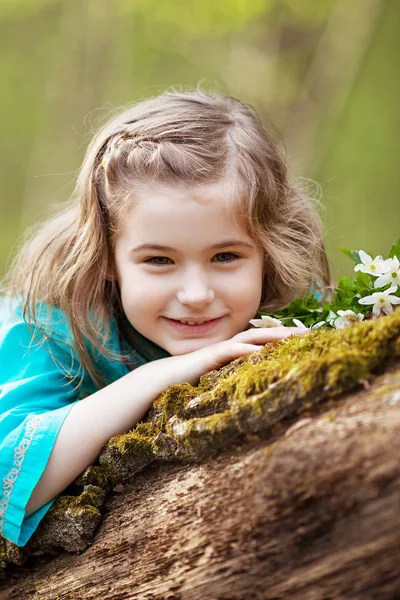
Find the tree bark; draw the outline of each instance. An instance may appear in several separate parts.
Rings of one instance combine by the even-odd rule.
[[[54,558],[33,557],[22,567],[9,567],[0,586],[0,598],[10,600],[84,599],[197,600],[289,599],[293,600],[394,599],[400,594],[400,464],[400,365],[397,361],[367,387],[321,404],[317,413],[305,410],[295,418],[286,419],[268,433],[248,436],[245,443],[229,449],[212,460],[197,464],[151,464],[124,484],[117,487],[118,492],[106,504],[107,513],[93,545],[79,555],[63,554]]]

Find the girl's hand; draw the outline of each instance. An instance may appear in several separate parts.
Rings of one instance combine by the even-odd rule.
[[[241,332],[228,340],[206,346],[198,350],[182,355],[175,356],[165,359],[165,365],[171,378],[171,385],[183,382],[188,382],[196,385],[201,375],[215,369],[218,369],[233,360],[247,354],[259,351],[263,345],[269,342],[291,336],[307,333],[310,330],[293,327],[275,327],[273,328],[255,328]]]

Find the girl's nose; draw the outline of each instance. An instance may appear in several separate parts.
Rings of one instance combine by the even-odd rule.
[[[215,296],[214,291],[207,285],[199,281],[194,281],[192,282],[186,282],[178,292],[177,295],[179,302],[185,305],[197,306],[201,306],[206,305],[210,303],[214,300]]]

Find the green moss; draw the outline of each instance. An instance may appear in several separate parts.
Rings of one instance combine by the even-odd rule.
[[[92,506],[70,506],[67,511],[73,517],[78,517],[87,521],[97,520],[101,515],[100,511],[96,508]]]
[[[68,511],[72,515],[87,513],[88,517],[97,516],[100,514],[98,509],[102,504],[104,500],[105,492],[99,487],[88,485],[79,496],[70,496],[66,495],[60,496],[50,509],[49,514],[50,519],[57,520]]]
[[[233,422],[230,411],[213,415],[203,418],[193,418],[185,421],[175,417],[170,420],[167,427],[167,434],[171,435],[178,443],[179,447],[178,456],[185,459],[201,460],[210,455],[214,454],[219,450],[226,446],[238,437],[239,433]]]
[[[75,480],[74,484],[77,486],[81,486],[92,485],[105,489],[107,489],[109,483],[109,479],[103,467],[97,465],[93,466],[93,465],[84,470],[85,471]]]
[[[178,385],[173,386],[166,391],[160,394],[153,404],[152,410],[150,414],[150,419],[155,414],[160,413],[160,418],[158,424],[161,430],[173,415],[182,416],[184,415],[186,403],[196,396],[199,393],[197,388],[188,383],[183,383]]]
[[[109,481],[113,484],[115,484],[124,480],[135,472],[140,470],[154,458],[157,447],[155,443],[155,439],[159,430],[158,425],[151,422],[138,424],[132,431],[122,434],[113,437],[104,448],[99,457],[100,463]]]
[[[122,455],[129,452],[134,445],[138,456],[145,454],[146,455],[152,451],[152,442],[159,429],[151,422],[146,423],[140,423],[132,430],[126,433],[120,434],[111,438],[107,445],[115,448]]]
[[[392,316],[362,323],[342,330],[319,330],[304,336],[297,336],[266,345],[261,352],[234,361],[219,371],[212,371],[201,378],[198,388],[186,383],[173,386],[159,396],[149,414],[148,422],[139,425],[131,432],[114,437],[108,444],[116,449],[120,455],[133,452],[147,462],[158,448],[154,438],[162,434],[164,443],[163,460],[169,452],[171,459],[202,459],[227,445],[242,433],[256,433],[274,425],[284,418],[304,409],[310,410],[324,398],[334,397],[353,388],[361,382],[371,378],[373,371],[389,357],[400,353],[400,311],[396,311]],[[131,473],[136,467],[131,465]],[[165,446],[166,440],[171,442]]]
[[[306,408],[310,409],[324,398],[337,396],[372,377],[373,371],[389,357],[399,353],[400,311],[396,311],[393,316],[366,322],[341,330],[319,330],[304,336],[293,337],[267,346],[260,354],[262,361],[243,360],[231,374],[221,380],[215,379],[215,386],[208,394],[206,404],[218,406],[219,401],[226,410],[222,414],[184,420],[185,412],[184,408],[193,398],[193,389],[190,385],[189,397],[185,396],[186,386],[182,384],[180,396],[177,392],[178,386],[174,386],[173,398],[179,397],[180,409],[176,414],[179,420],[174,420],[172,425],[166,425],[166,432],[176,440],[182,449],[175,454],[181,457],[195,457],[195,448],[199,450],[199,459],[207,454],[206,445],[210,445],[209,453],[238,436],[240,432],[253,433],[269,427],[286,417]],[[221,436],[220,423],[224,423],[224,429],[230,432],[228,436]],[[169,390],[163,394],[163,401],[168,402]]]
[[[206,417],[216,413],[225,412],[229,407],[229,397],[221,391],[217,394],[213,389],[199,394],[185,403],[185,409],[183,413],[183,418],[200,417]]]

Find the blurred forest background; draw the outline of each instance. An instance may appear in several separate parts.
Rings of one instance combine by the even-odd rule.
[[[399,112],[400,0],[0,0],[0,73],[3,91],[0,103],[1,184],[0,213],[0,275],[4,273],[10,253],[26,228],[47,216],[52,208],[70,196],[79,166],[92,133],[114,107],[157,94],[170,87],[191,86],[228,93],[256,106],[266,125],[272,124],[283,140],[296,174],[316,181],[321,187],[328,249],[336,274],[350,274],[352,263],[337,251],[342,247],[387,254],[390,246],[400,235],[399,180]]]

